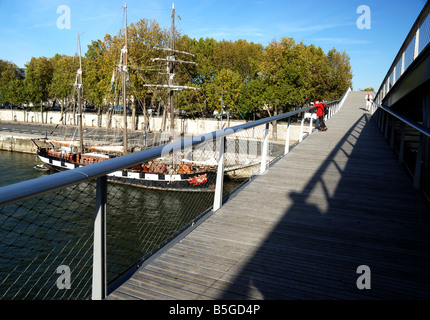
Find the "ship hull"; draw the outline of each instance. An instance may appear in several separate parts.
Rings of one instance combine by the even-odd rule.
[[[115,183],[150,189],[174,191],[196,191],[200,192],[205,191],[214,191],[216,180],[216,171],[214,170],[200,171],[195,173],[175,174],[150,173],[142,172],[137,172],[133,170],[123,170],[121,171],[116,171],[107,175],[108,181]],[[39,159],[45,164],[51,168],[58,171],[71,170],[83,166],[69,161],[60,157],[54,157],[39,150],[38,155]]]

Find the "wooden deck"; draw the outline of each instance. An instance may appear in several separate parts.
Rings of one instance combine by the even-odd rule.
[[[109,295],[108,299],[184,299],[188,300],[233,299],[430,299],[430,214],[412,187],[412,183],[398,163],[395,155],[373,121],[369,121],[369,115],[364,109],[364,95],[360,92],[351,92],[342,110],[327,122],[328,131],[313,133],[270,169],[267,174],[258,177],[193,231],[150,263],[140,268],[126,283]],[[358,290],[356,283],[361,274],[356,271],[360,265],[369,266],[371,273],[371,289]]]

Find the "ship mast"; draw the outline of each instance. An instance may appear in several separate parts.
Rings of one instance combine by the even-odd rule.
[[[188,61],[178,60],[176,56],[177,53],[182,54],[189,55],[194,57],[194,55],[190,53],[182,51],[176,50],[175,37],[176,39],[175,20],[175,10],[173,2],[172,7],[171,22],[172,20],[171,29],[171,33],[170,48],[164,48],[154,47],[154,49],[169,51],[169,55],[165,58],[151,58],[151,61],[159,61],[167,63],[167,72],[168,80],[167,85],[145,84],[146,87],[167,88],[169,93],[170,114],[171,132],[171,139],[174,139],[175,134],[174,115],[174,91],[182,90],[186,89],[193,90],[198,90],[194,87],[176,85],[174,84],[175,72],[175,63],[188,64],[192,64],[197,65],[197,63]]]
[[[82,99],[81,95],[82,89],[82,63],[81,52],[80,37],[78,32],[78,37],[79,59],[79,64],[80,66],[78,71],[77,72],[77,85],[76,83],[78,94],[78,108],[79,136],[79,148],[78,152],[81,153],[85,152],[84,151],[83,136],[83,131],[82,110]]]
[[[175,45],[175,13],[174,2],[172,5],[172,12],[171,17],[172,21],[171,28],[171,44],[172,54],[170,57],[171,62],[169,64],[169,76],[168,83],[169,87],[170,107],[171,129],[171,138],[173,142],[173,140],[175,135],[174,134],[175,129],[174,120],[174,91],[172,90],[174,75],[175,77],[175,64],[176,63],[172,62],[176,60]]]
[[[124,5],[125,23],[125,45],[121,52],[123,56],[122,60],[123,62],[122,68],[123,92],[123,107],[124,127],[124,131],[123,146],[124,150],[123,153],[124,155],[128,153],[127,138],[127,94],[126,89],[127,83],[127,8],[126,1]]]

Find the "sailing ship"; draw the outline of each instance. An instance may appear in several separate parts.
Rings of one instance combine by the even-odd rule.
[[[122,76],[123,105],[124,129],[123,144],[119,146],[111,145],[103,145],[84,146],[83,139],[82,116],[82,64],[80,44],[78,33],[79,53],[79,60],[80,66],[77,72],[75,84],[78,97],[78,109],[79,141],[64,141],[44,139],[32,140],[37,147],[37,155],[44,164],[56,170],[69,170],[128,154],[127,131],[127,78],[128,74],[127,55],[127,7],[125,3],[124,7],[125,17],[125,45],[121,52],[121,57],[119,66]],[[216,178],[216,165],[201,165],[194,163],[182,161],[175,163],[172,156],[172,162],[159,159],[130,168],[112,173],[107,175],[108,181],[153,189],[181,191],[214,191]],[[174,85],[173,81],[175,73],[175,63],[187,63],[176,58],[176,53],[189,54],[175,49],[175,29],[174,25],[175,9],[172,5],[172,48],[159,48],[167,51],[171,54],[165,59],[153,59],[153,61],[163,61],[167,62],[169,72],[167,85],[144,85],[150,87],[161,87],[169,89],[171,122],[171,137],[174,138],[174,91],[194,88]]]

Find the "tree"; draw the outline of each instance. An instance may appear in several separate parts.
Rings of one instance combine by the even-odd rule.
[[[263,62],[260,69],[260,75],[266,86],[264,99],[267,103],[268,111],[273,110],[276,115],[279,107],[287,107],[287,106],[303,102],[303,99],[299,96],[303,91],[304,82],[306,78],[303,68],[301,68],[299,51],[295,49],[295,43],[293,38],[283,38],[280,42],[272,41],[266,48]]]
[[[255,78],[258,71],[258,67],[263,58],[263,46],[259,44],[250,43],[245,40],[241,39],[234,42],[224,40],[216,43],[213,54],[214,63],[217,70],[228,69],[238,73],[245,81],[249,81]]]
[[[240,98],[240,110],[238,114],[240,118],[248,118],[251,113],[255,121],[255,114],[263,110],[263,107],[265,103],[265,93],[267,89],[265,82],[259,78],[255,78],[245,83],[242,87]]]
[[[118,45],[114,43],[114,41],[110,35],[106,35],[104,41],[98,40],[93,42],[89,45],[83,61],[83,95],[86,100],[98,106],[103,106],[108,95],[111,89],[110,80],[111,82],[112,72],[117,68],[116,66],[119,61],[119,54],[120,50]],[[119,53],[116,56],[115,53]]]
[[[49,96],[55,99],[62,100],[63,102],[62,106],[64,107],[66,99],[72,97],[74,90],[73,86],[76,79],[76,73],[79,67],[79,62],[77,58],[69,56],[56,54],[53,58],[50,59],[53,69],[52,80],[49,89]]]
[[[208,103],[211,111],[219,110],[221,115],[221,105],[224,111],[226,111],[228,115],[231,113],[236,113],[240,112],[240,96],[241,92],[244,82],[239,73],[233,71],[229,69],[222,69],[215,78],[207,87]]]
[[[331,49],[326,55],[320,47],[298,43],[292,38],[283,38],[279,41],[273,41],[266,47],[243,39],[235,41],[217,41],[211,38],[193,39],[176,32],[176,50],[194,53],[193,59],[176,52],[178,60],[193,60],[197,65],[176,63],[174,84],[197,87],[197,91],[182,90],[175,93],[177,100],[176,109],[185,110],[192,114],[196,112],[207,115],[221,109],[221,98],[226,110],[244,117],[265,110],[271,115],[305,105],[314,99],[332,100],[339,98],[352,83],[352,73],[348,54]],[[127,92],[132,109],[133,119],[140,106],[145,113],[147,105],[159,109],[167,104],[167,90],[148,86],[146,84],[167,84],[166,61],[154,61],[153,58],[165,58],[172,54],[169,50],[160,49],[169,47],[169,31],[161,28],[156,21],[142,19],[128,26],[128,65]],[[66,99],[72,91],[78,65],[77,58],[57,55],[51,58],[33,58],[27,65],[27,74],[23,82],[20,71],[13,64],[0,60],[0,101],[30,101],[38,104],[49,99]],[[125,37],[124,29],[114,36],[106,35],[103,40],[92,41],[83,59],[83,95],[85,100],[99,107],[99,115],[104,106],[111,103],[122,104],[119,65]]]
[[[326,84],[326,76],[328,68],[327,65],[327,57],[323,51],[319,46],[318,48],[313,45],[306,46],[301,42],[296,48],[299,52],[303,66],[303,78],[306,77],[304,81],[302,90],[303,96],[302,98],[305,103],[317,99],[327,99]]]
[[[25,65],[26,67],[26,74],[24,82],[25,86],[25,91],[28,101],[35,103],[40,103],[41,121],[44,122],[43,115],[43,103],[48,101],[49,95],[49,91],[52,80],[53,74],[53,67],[51,62],[48,58],[44,57],[35,58],[33,57],[29,63]]]
[[[350,62],[350,58],[346,52],[344,51],[341,53],[334,48],[328,52],[327,56],[328,72],[326,76],[327,86],[326,92],[328,92],[330,99],[335,99],[341,97],[348,87],[352,86],[352,76]]]
[[[165,76],[160,77],[158,69],[165,70],[165,62],[155,66],[151,59],[159,57],[164,57],[171,53],[160,49],[167,46],[168,39],[166,31],[161,29],[157,22],[153,20],[142,19],[134,24],[131,24],[128,29],[128,59],[130,83],[130,87],[129,94],[133,97],[132,112],[133,123],[136,123],[135,119],[136,111],[139,106],[143,109],[144,119],[144,123],[147,124],[146,111],[146,101],[151,101],[152,106],[153,104],[150,98],[158,99],[154,93],[155,89],[144,86],[147,84],[154,84],[159,82],[159,78],[165,78]]]
[[[24,96],[22,93],[24,74],[25,71],[23,69],[19,68],[13,63],[0,60],[0,103],[5,104],[20,104],[24,102]]]

